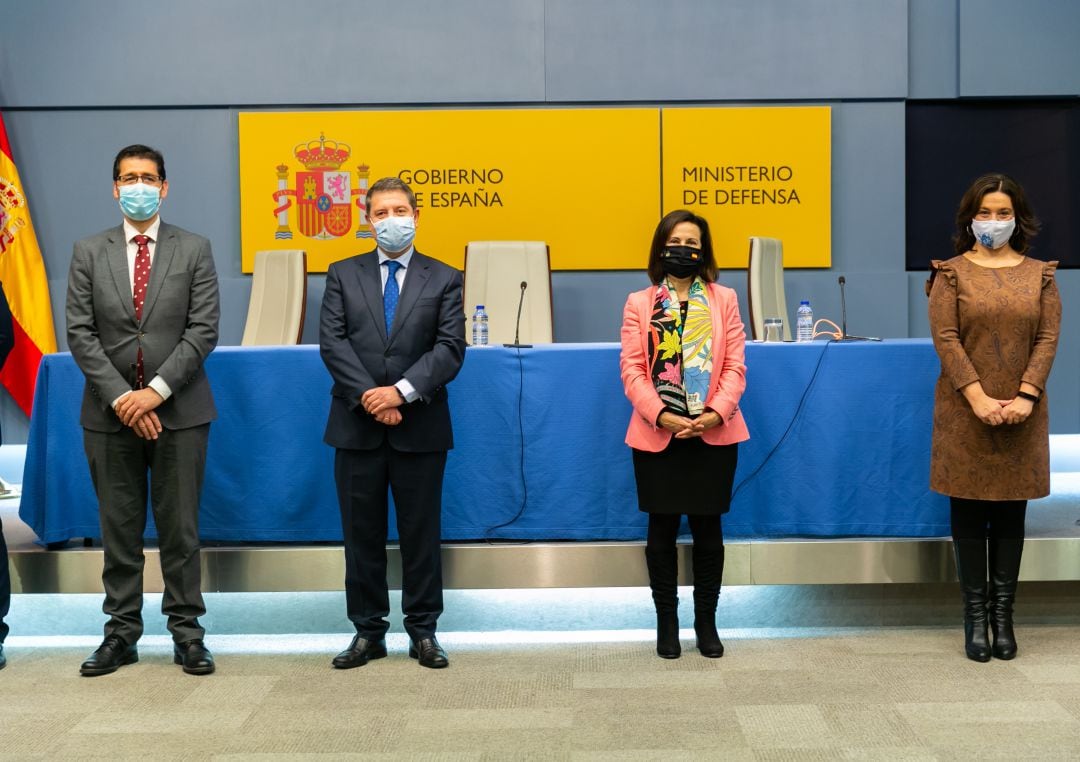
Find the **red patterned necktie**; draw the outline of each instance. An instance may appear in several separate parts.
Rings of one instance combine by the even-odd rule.
[[[141,321],[151,266],[150,255],[148,244],[150,240],[146,235],[136,235],[133,239],[138,247],[134,267],[135,271],[134,275],[133,296],[136,320]],[[140,344],[138,351],[136,366],[136,388],[140,389],[144,388],[145,375],[142,349]]]

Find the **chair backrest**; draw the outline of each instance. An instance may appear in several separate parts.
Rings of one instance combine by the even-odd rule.
[[[242,346],[271,345],[299,345],[303,333],[307,287],[306,253],[301,250],[256,251],[249,307],[242,342]]]
[[[543,241],[475,241],[467,243],[465,259],[464,302],[467,320],[471,316],[478,304],[483,304],[489,317],[489,340],[490,344],[509,343],[514,340],[515,326],[522,281],[527,283],[521,314],[520,341],[524,343],[552,343],[553,335],[549,247]],[[471,331],[466,332],[471,343]]]
[[[748,270],[748,306],[752,339],[764,339],[764,318],[780,317],[783,321],[783,340],[790,341],[792,337],[792,327],[788,312],[784,286],[783,253],[782,241],[774,238],[758,237],[751,237]]]

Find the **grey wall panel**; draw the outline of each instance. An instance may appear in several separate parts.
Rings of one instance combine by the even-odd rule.
[[[1050,411],[1051,433],[1080,433],[1080,333],[1075,329],[1080,323],[1080,271],[1070,270],[1057,272],[1056,279],[1062,302],[1062,327],[1056,358],[1048,384]]]
[[[958,53],[957,46],[958,0],[909,0],[909,82],[908,97],[922,99],[955,98],[958,94]]]
[[[841,275],[851,271],[900,271],[904,270],[905,208],[904,176],[905,172],[905,115],[903,102],[869,102],[836,104],[833,109],[833,174],[832,178],[833,238],[832,269]]]
[[[660,3],[653,0],[548,0],[546,4],[546,50],[547,98],[553,101],[670,100],[735,100],[857,98],[903,98],[907,93],[907,0],[816,0],[812,3],[801,0],[674,0]]]
[[[409,0],[392,4],[370,0],[324,0],[314,5],[283,0],[188,0],[166,3],[131,0],[0,0],[0,107],[391,103],[487,101],[541,101],[544,97],[543,0],[454,0]]]
[[[959,96],[964,97],[995,96],[1066,96],[1080,94],[1080,46],[1076,43],[1080,32],[1080,4],[1074,0],[1028,0],[1020,4],[1014,0],[960,0],[959,25]]]
[[[917,272],[913,271],[908,273],[908,337],[930,337],[930,332],[928,314],[928,298],[925,292],[925,285],[928,275],[927,271]]]
[[[624,305],[628,294],[650,285],[643,266],[647,262],[649,241],[643,241],[641,249],[642,271],[555,272],[552,276],[552,302],[555,342],[577,342],[618,341]]]

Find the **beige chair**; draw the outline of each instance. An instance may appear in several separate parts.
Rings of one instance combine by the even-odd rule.
[[[295,345],[300,343],[304,325],[307,285],[306,252],[299,250],[256,251],[248,313],[241,345],[248,346]]]
[[[489,317],[489,343],[493,345],[514,342],[515,326],[522,281],[527,283],[522,308],[520,327],[520,342],[525,343],[549,343],[553,342],[550,263],[548,246],[543,241],[475,241],[467,243],[465,259],[464,302],[467,320],[471,316],[478,304],[483,304]],[[466,331],[471,343],[471,330]]]
[[[792,338],[792,326],[785,296],[782,241],[774,238],[758,237],[751,237],[748,268],[748,307],[752,339],[764,339],[764,319],[778,317],[783,319],[783,339],[789,342]]]

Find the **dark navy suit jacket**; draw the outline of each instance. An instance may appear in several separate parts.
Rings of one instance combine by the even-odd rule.
[[[333,380],[332,401],[323,441],[337,449],[375,449],[388,439],[392,448],[407,452],[431,452],[452,449],[453,441],[446,385],[457,375],[465,354],[465,320],[462,298],[462,275],[457,269],[414,251],[405,278],[390,335],[386,333],[380,268],[377,250],[333,263],[328,270],[320,320],[320,352]],[[405,377],[422,398],[401,407],[402,421],[397,427],[378,423],[360,407],[360,396],[370,388],[392,385]]]

